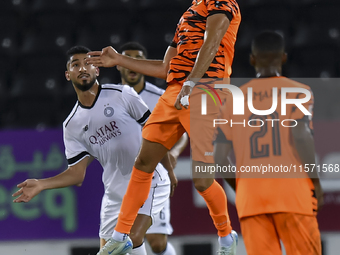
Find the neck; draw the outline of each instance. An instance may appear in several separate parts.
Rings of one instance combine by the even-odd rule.
[[[139,94],[144,88],[145,84],[145,80],[144,75],[137,84],[133,86],[134,90]],[[127,83],[123,78],[122,80],[122,84],[125,84],[131,86],[129,83]]]
[[[257,78],[266,77],[278,77],[282,75],[282,68],[280,67],[264,67],[262,68],[256,68],[256,76]]]
[[[76,89],[76,92],[78,97],[78,101],[84,106],[88,106],[88,107],[92,106],[95,99],[98,93],[99,85],[98,81],[96,81],[92,87],[90,89],[86,91],[82,91],[78,89]]]

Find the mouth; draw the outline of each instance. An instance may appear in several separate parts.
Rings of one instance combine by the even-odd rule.
[[[79,79],[83,79],[83,80],[88,78],[89,76],[89,74],[82,74],[78,76]]]
[[[129,71],[128,76],[131,78],[135,78],[137,75],[137,73],[132,71]]]

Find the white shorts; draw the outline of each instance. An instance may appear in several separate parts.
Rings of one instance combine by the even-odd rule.
[[[173,229],[171,224],[170,221],[171,216],[170,209],[170,199],[167,199],[163,208],[158,214],[153,217],[153,223],[146,233],[147,234],[163,234],[170,235],[173,233]]]
[[[161,180],[156,180],[157,185],[152,185],[150,190],[149,195],[143,206],[139,209],[138,214],[142,214],[147,215],[152,217],[153,225],[158,223],[161,217],[160,215],[162,210],[165,206],[169,200],[170,190],[170,182],[169,178]],[[111,237],[115,227],[117,223],[118,216],[121,204],[111,204],[107,196],[108,195],[104,195],[102,201],[100,216],[101,220],[99,234],[99,238],[107,239]],[[172,228],[170,223],[165,225],[163,230],[158,233],[166,233],[170,231],[172,234]],[[170,219],[170,210],[166,218]],[[157,227],[156,229],[158,230],[161,228]]]

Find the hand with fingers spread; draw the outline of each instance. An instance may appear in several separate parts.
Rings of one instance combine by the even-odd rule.
[[[189,97],[195,84],[194,82],[190,81],[185,81],[183,84],[182,88],[178,95],[174,106],[177,110],[181,110],[182,109],[181,105],[186,109],[188,109],[189,103]]]
[[[18,188],[21,188],[11,196],[15,197],[18,196],[13,202],[17,203],[24,202],[28,202],[42,191],[43,189],[39,180],[35,179],[28,179],[23,182],[17,185]]]
[[[93,51],[88,53],[89,56],[90,54],[90,58],[87,59],[87,63],[99,67],[113,67],[119,64],[118,60],[120,56],[120,55],[114,48],[110,46],[110,47],[103,48],[102,51]]]

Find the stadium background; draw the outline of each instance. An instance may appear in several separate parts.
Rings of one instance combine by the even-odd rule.
[[[25,179],[51,176],[66,168],[63,151],[61,125],[74,105],[76,98],[72,85],[64,79],[65,53],[71,46],[81,44],[97,50],[109,45],[117,47],[128,41],[138,41],[148,48],[149,58],[162,58],[171,39],[180,16],[191,4],[189,0],[1,0],[0,19],[0,254],[56,254],[61,255],[96,254],[89,248],[98,245],[97,235],[99,220],[99,208],[102,191],[99,164],[92,165],[88,171],[84,185],[80,188],[73,187],[61,192],[41,194],[35,202],[21,206],[13,206],[10,197],[16,183]],[[238,0],[243,18],[235,48],[232,82],[239,83],[239,78],[254,77],[254,71],[248,63],[251,38],[263,29],[273,29],[283,33],[287,46],[288,62],[284,67],[284,75],[293,78],[309,78],[302,80],[313,88],[315,99],[314,119],[316,147],[319,163],[340,163],[340,139],[337,134],[340,127],[339,79],[340,75],[340,1],[333,0]],[[187,148],[176,169],[180,182],[172,202],[172,219],[174,234],[171,238],[179,254],[213,254],[217,244],[212,223],[204,204],[192,187],[190,179]],[[340,222],[337,215],[340,211],[340,191],[339,174],[327,173],[323,176],[323,186],[326,192],[325,205],[319,216],[320,228],[322,233],[324,255],[338,254],[340,248]],[[114,69],[101,69],[99,81],[116,83],[120,81],[118,70]],[[235,208],[229,204],[235,229],[239,229]],[[165,87],[164,81],[152,78],[147,79],[161,87]],[[239,254],[246,254],[241,240]]]

